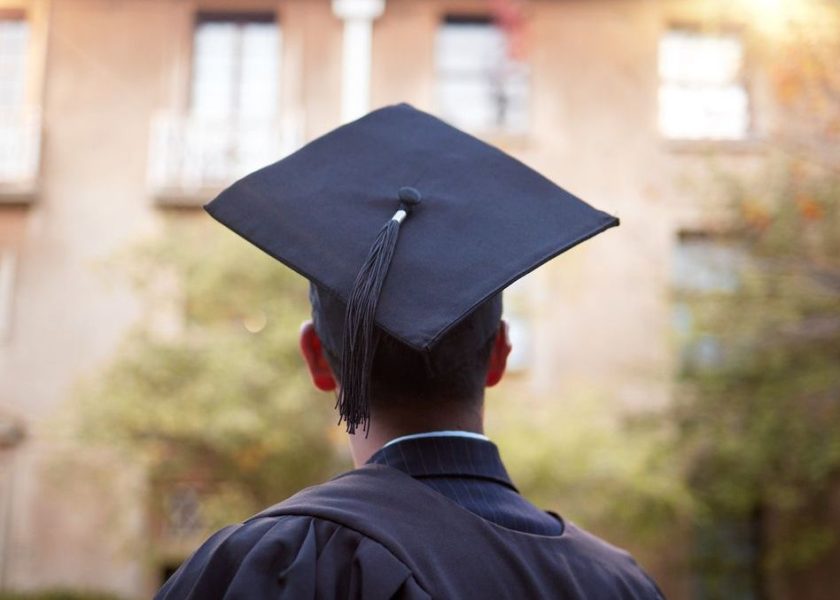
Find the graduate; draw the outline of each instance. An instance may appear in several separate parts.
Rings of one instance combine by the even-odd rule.
[[[567,518],[537,508],[521,496],[505,469],[496,446],[483,433],[484,389],[502,379],[511,345],[502,315],[502,289],[540,265],[618,223],[618,219],[584,202],[505,153],[405,103],[376,110],[309,143],[296,152],[235,182],[205,207],[215,219],[309,280],[313,320],[302,327],[300,346],[316,388],[336,394],[339,417],[347,429],[355,469],[286,499],[241,523],[230,525],[211,536],[160,589],[157,599],[361,598],[452,599],[658,599],[662,593],[629,554],[584,531]]]

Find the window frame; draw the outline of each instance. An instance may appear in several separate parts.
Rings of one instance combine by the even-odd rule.
[[[442,78],[437,53],[438,37],[446,24],[466,24],[485,25],[501,29],[491,13],[484,11],[474,11],[442,10],[436,16],[436,23],[434,33],[432,69],[434,106],[437,113],[444,119],[448,119],[456,126],[461,127],[473,134],[503,146],[514,145],[518,142],[529,138],[532,127],[532,105],[533,101],[532,84],[532,66],[530,62],[525,60],[514,62],[521,66],[527,79],[525,86],[525,97],[523,101],[524,124],[521,128],[505,124],[501,125],[495,124],[485,127],[476,128],[467,126],[442,111],[440,84]]]
[[[699,301],[714,301],[714,297],[735,295],[743,284],[741,278],[749,254],[736,232],[710,228],[687,228],[676,231],[672,239],[668,278],[670,321],[670,332],[675,348],[677,375],[681,376],[689,372],[714,371],[726,360],[728,349],[722,345],[719,337],[698,329],[695,323],[697,316],[695,303]],[[708,261],[705,281],[687,286],[677,273],[678,253],[682,244],[707,243],[720,249],[722,253]],[[708,272],[713,270],[722,271],[719,258],[728,252],[727,272],[709,277]]]
[[[272,23],[277,31],[277,40],[276,91],[275,104],[272,118],[279,119],[281,111],[282,83],[281,71],[283,64],[283,43],[280,14],[275,10],[238,11],[234,10],[199,10],[194,13],[189,33],[190,46],[187,65],[186,92],[186,113],[190,115],[194,114],[196,103],[196,88],[194,79],[196,60],[196,35],[199,27],[205,23],[233,23],[240,31],[246,25],[256,23]],[[241,96],[242,77],[237,77],[231,90],[234,106],[226,118],[235,122],[244,116],[238,104]],[[241,50],[236,58],[237,74],[241,74],[242,57]]]
[[[270,9],[254,10],[194,9],[186,6],[179,26],[181,44],[178,56],[177,99],[171,107],[158,110],[152,116],[149,137],[147,184],[155,203],[160,207],[199,208],[208,196],[218,193],[223,187],[244,174],[290,153],[300,145],[300,129],[290,118],[285,105],[287,48],[283,26],[285,10],[281,5]],[[234,83],[225,81],[218,87],[223,94],[231,93],[230,106],[196,106],[196,73],[197,32],[202,23],[232,23],[244,26],[261,23],[272,25],[275,43],[271,67],[274,77],[271,102],[254,107],[251,102],[243,101],[243,77]],[[237,58],[239,73],[247,62]],[[259,81],[260,70],[255,78],[252,71],[250,81]]]
[[[22,80],[19,82],[21,87],[21,97],[17,104],[7,106],[0,104],[0,109],[6,108],[19,109],[25,108],[29,104],[28,87],[29,83],[28,78],[28,71],[30,70],[32,34],[32,25],[25,11],[14,9],[0,9],[0,23],[9,22],[15,22],[23,24],[26,28],[26,36],[24,42],[22,56]]]
[[[751,74],[751,63],[747,30],[743,25],[735,23],[727,23],[710,27],[694,21],[672,20],[664,24],[657,38],[654,71],[656,79],[655,102],[656,106],[654,123],[657,135],[661,141],[670,150],[703,151],[707,150],[742,151],[753,152],[761,149],[758,123],[756,119],[756,101]],[[662,110],[662,104],[660,96],[663,85],[668,82],[660,74],[661,44],[667,35],[673,32],[685,32],[703,36],[736,36],[740,42],[742,55],[738,73],[733,80],[744,92],[746,99],[745,117],[746,123],[743,135],[739,137],[710,137],[706,135],[699,137],[671,136],[664,132],[660,122]]]

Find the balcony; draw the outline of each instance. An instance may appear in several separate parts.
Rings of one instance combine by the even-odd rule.
[[[154,117],[151,128],[150,151],[148,178],[152,194],[158,204],[185,207],[202,205],[229,184],[252,171],[278,160],[298,148],[300,136],[297,128],[281,124],[278,120],[213,118],[205,116],[161,113]]]
[[[0,108],[0,204],[9,203],[13,204],[30,202],[37,190],[41,140],[41,112],[39,108]]]

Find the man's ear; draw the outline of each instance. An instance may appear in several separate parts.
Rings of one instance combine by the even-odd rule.
[[[506,321],[502,320],[495,338],[490,356],[488,370],[485,385],[491,387],[497,384],[502,378],[506,370],[507,360],[512,348],[509,338],[508,331],[508,325]]]
[[[314,386],[321,391],[334,391],[337,387],[337,383],[325,355],[322,343],[311,321],[307,321],[301,326],[300,341],[300,349],[304,359],[306,361]]]

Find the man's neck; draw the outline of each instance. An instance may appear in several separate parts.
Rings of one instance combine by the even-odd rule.
[[[372,418],[367,435],[361,429],[354,434],[348,435],[354,466],[359,467],[366,463],[373,454],[391,440],[405,436],[429,432],[452,431],[462,431],[483,434],[483,411],[478,411],[455,416],[448,414],[446,419],[437,420],[426,416],[422,418],[412,415],[413,418],[398,418],[394,415],[389,415],[389,418]]]

